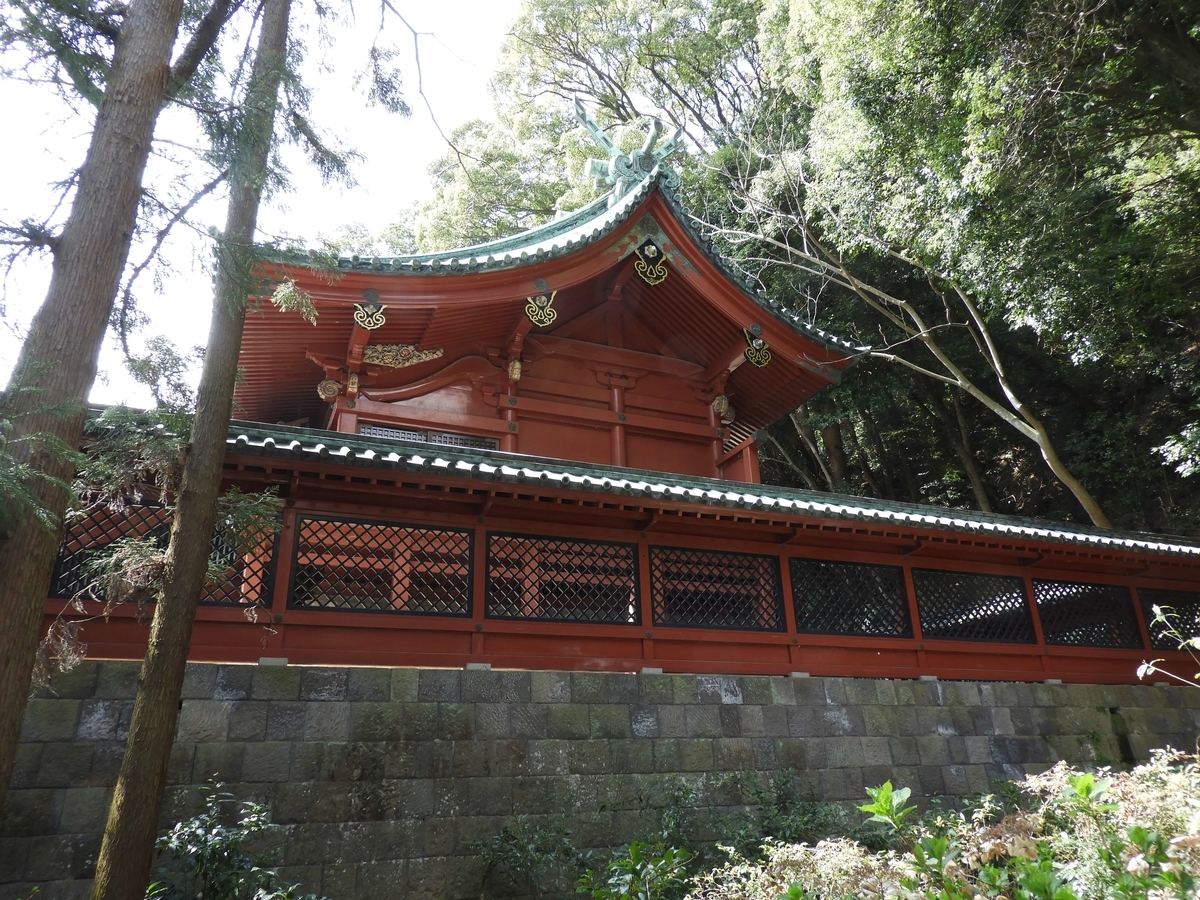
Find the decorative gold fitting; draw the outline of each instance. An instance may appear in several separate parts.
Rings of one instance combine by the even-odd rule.
[[[317,392],[321,399],[326,402],[332,402],[338,395],[341,389],[341,385],[338,381],[328,378],[319,382],[317,386]]]
[[[386,320],[383,314],[385,307],[382,303],[354,303],[355,312],[353,317],[355,324],[369,331],[377,329],[384,325]]]
[[[508,379],[513,382],[517,382],[520,380],[522,373],[522,364],[519,358],[511,359],[508,366]]]
[[[533,324],[544,328],[554,322],[558,312],[551,307],[557,291],[547,293],[542,293],[527,298],[526,315]]]
[[[756,367],[761,368],[767,365],[773,357],[769,351],[769,345],[760,337],[753,335],[748,329],[742,328],[747,343],[747,347],[744,353],[746,360]]]
[[[638,258],[634,265],[635,272],[647,283],[651,285],[657,285],[667,278],[668,271],[665,265],[663,252],[651,238],[647,238],[633,251]]]

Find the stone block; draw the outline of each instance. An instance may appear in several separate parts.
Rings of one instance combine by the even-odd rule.
[[[407,887],[404,895],[406,900],[442,900],[446,895],[445,888],[449,861],[444,859],[418,859],[408,860]]]
[[[317,890],[320,896],[331,898],[348,898],[352,900],[356,895],[356,881],[357,867],[355,863],[326,865],[322,867],[320,886]]]
[[[524,739],[546,738],[548,726],[548,706],[542,704],[520,703],[509,706],[509,734],[515,738]]]
[[[641,773],[650,773],[654,771],[653,741],[633,739],[628,740],[618,739],[609,741],[610,771],[617,775]]]
[[[843,706],[828,706],[818,710],[818,717],[820,732],[823,736],[862,736],[866,734],[863,712],[860,708]]]
[[[589,737],[605,739],[610,738],[630,738],[632,734],[630,718],[630,707],[625,704],[589,704],[588,708],[589,716]]]
[[[167,777],[167,785],[188,784],[192,782],[192,774],[195,755],[195,745],[177,740],[172,745]],[[114,755],[115,761],[119,764],[119,755]]]
[[[439,722],[438,703],[418,703],[392,704],[402,709],[403,727],[404,740],[415,741],[435,740],[438,736]]]
[[[944,737],[959,733],[954,724],[953,715],[949,709],[937,707],[917,707],[917,734],[926,736],[935,735]]]
[[[397,741],[402,739],[404,734],[403,719],[404,705],[388,702],[363,702],[350,704],[350,735],[352,740],[372,742],[377,741]]]
[[[692,705],[685,708],[686,733],[688,737],[699,738],[706,738],[721,737],[723,733],[721,718],[721,710],[715,706],[708,706]],[[732,720],[736,723],[736,719]]]
[[[628,704],[639,703],[640,697],[638,675],[631,673],[609,673],[605,675],[606,685],[606,702],[610,704]]]
[[[496,740],[487,742],[489,774],[494,777],[499,776],[515,776],[527,774],[528,745],[526,741],[520,740]]]
[[[48,685],[38,691],[39,696],[63,699],[86,699],[94,697],[98,678],[98,665],[94,662],[86,661],[68,671],[56,673],[50,680]]]
[[[255,666],[252,671],[251,682],[251,699],[281,701],[295,701],[299,700],[300,682],[304,668],[295,666]]]
[[[228,783],[240,781],[242,776],[242,758],[244,745],[240,744],[213,743],[195,744],[195,750],[191,780],[197,784],[210,780]]]
[[[13,774],[10,780],[9,789],[14,791],[20,789],[36,787],[36,782],[44,745],[40,743],[18,744],[14,764]]]
[[[232,741],[260,741],[265,739],[269,703],[265,701],[232,701],[228,723],[227,740]]]
[[[671,676],[658,673],[653,674],[646,673],[638,675],[639,695],[639,702],[646,704],[668,704],[673,702],[673,685]]]
[[[607,688],[604,674],[593,672],[573,672],[571,676],[571,695],[573,703],[607,703]]]
[[[755,705],[753,706],[743,706],[736,709],[740,732],[740,736],[747,737],[764,737],[767,733],[764,722],[764,710],[762,706]]]
[[[687,736],[687,722],[686,707],[674,705],[668,706],[658,706],[657,717],[659,732],[658,736],[664,738],[679,738]]]
[[[285,781],[289,778],[291,745],[285,742],[259,742],[245,745],[242,760],[241,777],[243,781],[252,783],[261,782],[275,783]]]
[[[702,675],[697,677],[697,685],[698,697],[700,704],[740,704],[744,702],[744,694],[740,678],[733,676],[718,676]]]
[[[346,698],[353,702],[381,702],[391,700],[391,671],[385,668],[363,667],[356,667],[348,670],[348,676],[346,690]]]
[[[568,743],[569,765],[571,774],[598,774],[609,771],[610,760],[607,741],[593,740],[591,741],[572,741]]]
[[[822,723],[820,715],[823,711],[823,707],[804,706],[799,705],[787,708],[789,734],[794,737],[819,737],[822,732]]]
[[[3,893],[4,885],[11,885],[20,880],[25,870],[26,861],[32,839],[28,837],[7,837],[0,839],[0,897],[7,896]]]
[[[409,896],[407,875],[409,860],[403,859],[376,859],[368,862],[356,864],[354,900],[378,900],[378,898]],[[336,900],[348,900],[352,895],[326,894]]]
[[[478,739],[504,738],[509,736],[509,708],[507,704],[495,703],[475,703],[475,732]],[[581,711],[586,715],[586,708]]]
[[[897,703],[897,698],[895,682],[881,679],[875,682],[877,703],[883,706],[895,706]]]
[[[630,723],[632,738],[650,738],[657,737],[660,733],[657,707],[635,706],[630,709]]]
[[[78,699],[45,699],[36,698],[28,700],[20,736],[20,742],[69,741],[74,737],[81,703]]]
[[[473,705],[453,703],[438,703],[438,738],[442,740],[460,741],[465,740],[471,740],[475,735],[475,710]]]
[[[59,816],[58,829],[61,833],[74,834],[100,834],[103,830],[107,813],[108,799],[108,790],[103,787],[85,787],[81,788],[70,788],[63,792],[61,810]]]
[[[569,742],[561,740],[532,740],[528,742],[524,769],[533,776],[566,775],[570,773]]]
[[[217,666],[216,674],[212,697],[219,700],[243,700],[251,698],[254,674],[261,666],[228,664]]]
[[[782,769],[788,769],[801,772],[809,768],[804,740],[789,738],[779,738],[772,742],[774,755],[777,766]]]
[[[221,701],[194,699],[182,701],[177,726],[177,740],[200,743],[223,742],[227,737],[232,705],[232,701]]]
[[[567,703],[571,701],[571,674],[564,672],[530,672],[531,701],[535,703]]]
[[[867,706],[876,704],[878,696],[875,681],[870,679],[852,679],[844,682],[847,704],[858,706]]]
[[[942,768],[938,766],[922,765],[917,768],[918,784],[913,786],[915,794],[919,788],[919,793],[927,797],[945,796],[947,792],[942,776]]]
[[[76,841],[66,836],[53,835],[34,836],[29,841],[25,862],[24,875],[26,879],[33,881],[48,881],[60,879],[70,875],[75,854]]]
[[[418,701],[423,702],[460,702],[462,698],[461,683],[462,671],[445,669],[422,669],[419,674],[418,687]]]
[[[421,699],[419,695],[420,691],[420,686],[419,682],[420,670],[413,668],[394,668],[390,670],[390,699],[394,702],[417,702]]]
[[[958,765],[942,766],[942,779],[945,792],[952,796],[962,796],[969,792],[970,786],[965,766]]]
[[[916,737],[891,737],[889,743],[893,765],[899,766],[917,766],[920,762],[920,755]]]
[[[547,711],[547,737],[561,739],[582,739],[588,737],[590,720],[588,707],[583,704],[572,703],[568,704],[550,704]],[[476,713],[478,729],[478,708]]]
[[[783,737],[789,734],[788,712],[789,708],[783,705],[770,705],[759,708],[762,714],[764,735],[772,737]]]
[[[117,700],[83,700],[80,707],[75,739],[81,741],[96,741],[115,740],[125,701]]]
[[[916,736],[922,734],[918,724],[917,707],[913,705],[898,704],[893,711],[896,724],[895,734],[899,736]]]
[[[42,750],[36,783],[38,788],[57,788],[86,787],[91,784],[92,765],[95,744],[89,743],[47,743]]]
[[[865,793],[861,769],[825,769],[820,771],[818,780],[821,800],[832,801],[857,800],[864,797]]]
[[[864,765],[869,767],[874,766],[890,766],[893,762],[889,740],[885,737],[865,737],[860,739],[863,755]]]
[[[893,708],[888,706],[871,705],[862,707],[863,724],[865,735],[876,737],[892,737],[896,732],[896,718]]]
[[[266,739],[273,741],[298,741],[303,740],[307,716],[307,703],[300,701],[271,701],[268,705]]]
[[[672,686],[671,703],[679,705],[694,704],[699,702],[698,676],[692,675],[677,675],[663,676],[670,678]]]
[[[826,754],[826,766],[830,768],[861,768],[864,764],[864,758],[861,738],[855,737],[831,737],[823,741]]]
[[[794,680],[789,678],[772,676],[767,679],[769,698],[762,705],[796,705],[796,696],[793,685]]]
[[[991,762],[991,755],[989,741],[987,735],[974,735],[963,738],[968,763],[980,765]]]
[[[950,764],[951,760],[947,740],[944,736],[937,735],[925,735],[916,738],[921,766],[941,766]]]
[[[712,742],[713,758],[713,766],[716,771],[737,772],[755,769],[754,741],[746,738],[720,738]]]
[[[303,667],[300,681],[299,700],[335,702],[348,700],[347,688],[349,675],[347,668]]]
[[[135,698],[137,682],[140,670],[140,664],[136,662],[113,662],[99,662],[94,697],[100,699],[130,700]]]
[[[697,739],[690,738],[679,740],[679,750],[680,772],[697,772],[712,771],[714,763],[713,741],[709,739]]]

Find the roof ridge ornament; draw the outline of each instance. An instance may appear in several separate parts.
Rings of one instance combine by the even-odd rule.
[[[608,205],[613,205],[658,168],[665,174],[670,187],[679,186],[679,176],[665,164],[665,159],[681,146],[683,131],[682,126],[660,146],[658,141],[664,129],[663,121],[653,118],[651,129],[642,147],[626,154],[616,147],[576,97],[575,110],[577,119],[608,155],[609,160],[589,159],[585,167],[585,173],[595,179],[598,187],[606,184],[610,186]]]

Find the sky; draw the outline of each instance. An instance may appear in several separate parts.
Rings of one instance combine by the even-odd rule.
[[[268,199],[260,213],[260,235],[287,235],[313,245],[345,225],[361,224],[374,232],[397,220],[401,211],[433,194],[426,167],[447,151],[437,126],[447,133],[469,119],[494,119],[489,84],[502,43],[520,10],[521,0],[440,0],[432,5],[396,0],[396,7],[419,33],[422,83],[433,116],[418,93],[411,35],[394,17],[387,22],[385,36],[402,54],[396,59],[404,74],[404,95],[413,112],[408,120],[366,105],[353,82],[379,25],[378,6],[359,2],[354,25],[337,33],[337,42],[328,49],[319,48],[316,34],[301,34],[309,50],[308,81],[316,86],[311,105],[312,119],[365,157],[353,169],[358,186],[326,185],[296,150],[284,150],[294,190]],[[0,82],[0,108],[6,112],[4,133],[0,134],[0,170],[9,174],[0,193],[0,222],[42,218],[59,196],[54,186],[80,164],[86,151],[91,120],[72,111],[53,91],[9,80]],[[173,271],[156,287],[147,279],[139,293],[139,309],[152,320],[141,336],[166,335],[183,350],[205,343],[211,302],[210,240],[185,229],[164,247]],[[19,262],[8,275],[0,324],[0,384],[6,384],[25,332],[44,296],[49,279],[49,258]],[[152,406],[150,393],[131,379],[110,336],[101,355],[99,376],[89,399],[93,402]],[[163,146],[194,141],[186,116],[178,110],[161,115],[155,137]],[[224,223],[224,199],[196,207],[200,229]]]

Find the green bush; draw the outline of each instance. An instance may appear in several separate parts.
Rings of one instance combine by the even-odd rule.
[[[1005,900],[1161,900],[1197,897],[1196,873],[1200,870],[1200,763],[1195,756],[1164,751],[1155,753],[1151,762],[1125,773],[1076,771],[1062,762],[1041,775],[1026,777],[1015,800],[1011,791],[974,799],[959,810],[935,809],[921,817],[909,802],[909,790],[886,783],[869,791],[871,802],[861,807],[871,821],[892,831],[897,841],[892,849],[874,850],[844,837],[807,843],[768,842],[760,859],[736,858],[693,879],[691,900],[795,900],[847,898],[928,898],[932,900],[967,900],[972,897]]]

